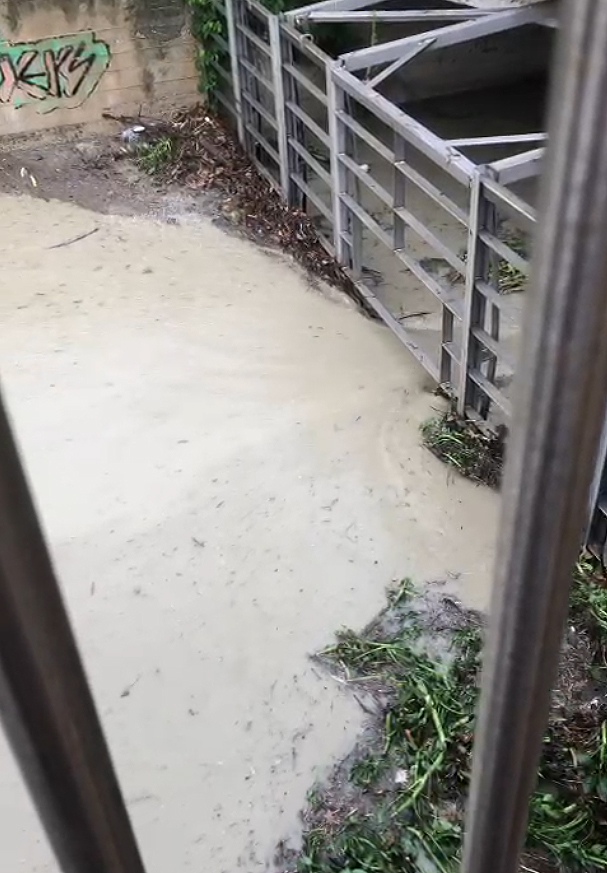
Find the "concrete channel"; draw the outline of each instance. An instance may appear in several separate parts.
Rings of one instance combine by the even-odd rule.
[[[438,407],[424,374],[391,333],[324,288],[316,288],[286,260],[226,234],[207,221],[178,228],[149,219],[101,215],[55,201],[3,196],[0,223],[4,247],[0,370],[7,399],[129,807],[149,872],[267,870],[279,839],[297,839],[300,810],[310,787],[354,742],[365,714],[340,683],[317,671],[309,659],[343,625],[362,627],[382,605],[385,585],[407,575],[419,583],[436,581],[477,608],[487,604],[498,503],[496,495],[453,476],[420,445],[419,424]],[[57,870],[8,748],[0,747],[0,813],[3,823],[2,870],[53,873]],[[70,247],[51,247],[94,226],[98,232]]]

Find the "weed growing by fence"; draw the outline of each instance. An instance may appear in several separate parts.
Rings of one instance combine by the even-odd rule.
[[[151,175],[155,175],[160,173],[172,162],[174,155],[174,140],[169,136],[164,136],[154,142],[142,145],[137,153],[137,161],[142,170]]]

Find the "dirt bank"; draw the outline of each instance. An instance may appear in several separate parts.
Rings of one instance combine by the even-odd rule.
[[[0,226],[4,243],[0,373],[149,872],[264,870],[278,841],[298,831],[298,814],[310,785],[353,745],[363,714],[356,702],[314,668],[307,656],[329,642],[339,625],[362,626],[382,605],[384,585],[392,578],[442,579],[472,606],[486,605],[498,498],[452,475],[420,445],[418,428],[436,403],[419,368],[387,330],[361,316],[349,303],[314,287],[286,260],[219,230],[180,192],[157,192],[96,157],[78,177],[65,163],[61,183],[51,165],[77,153],[54,144],[51,150],[1,156],[3,186],[36,196],[1,196]],[[0,749],[0,813],[3,818],[2,869],[45,873],[56,870],[7,749]],[[97,213],[50,197],[74,200],[104,210]],[[19,173],[22,165],[36,177],[36,187]]]

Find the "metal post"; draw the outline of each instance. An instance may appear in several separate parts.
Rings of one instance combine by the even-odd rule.
[[[346,210],[340,196],[345,190],[343,167],[340,166],[339,155],[345,151],[343,124],[338,116],[344,107],[344,93],[339,89],[334,74],[334,69],[337,63],[331,59],[326,61],[326,80],[328,125],[330,148],[330,162],[332,190],[333,237],[336,258],[341,265],[348,266],[347,250],[344,238],[344,233],[347,228],[347,219]]]
[[[334,228],[334,240],[336,256],[341,264],[351,269],[355,279],[360,279],[362,274],[362,229],[360,220],[344,205],[341,195],[347,193],[360,203],[357,182],[340,159],[340,155],[349,154],[356,160],[352,132],[347,129],[340,117],[348,111],[349,98],[340,87],[335,75],[340,63],[330,60],[326,62],[327,106],[330,143],[330,154],[332,181],[332,204]],[[345,242],[349,233],[349,243]]]
[[[475,340],[472,334],[472,328],[475,317],[474,309],[478,299],[478,293],[476,285],[480,244],[479,233],[481,222],[481,181],[480,172],[476,171],[472,179],[470,199],[464,303],[464,314],[462,322],[462,332],[459,371],[459,383],[457,395],[457,408],[460,415],[465,416],[466,408],[469,404],[471,391],[468,373],[471,360],[474,355]]]
[[[303,160],[290,146],[290,141],[294,140],[299,144],[304,145],[303,123],[292,115],[288,107],[289,101],[300,106],[298,82],[288,72],[284,82],[285,110],[285,124],[287,144],[287,150],[289,177],[289,185],[286,199],[289,206],[303,207],[303,194],[293,181],[292,172],[301,174],[301,165]],[[286,43],[286,61],[291,67],[295,67],[295,55],[292,41],[288,39]]]
[[[238,43],[236,31],[234,8],[234,4],[235,0],[225,0],[225,10],[227,25],[231,68],[231,72],[237,124],[238,139],[242,146],[244,146],[244,125],[242,105],[238,47]]]
[[[5,730],[64,873],[143,873],[143,867],[128,816],[41,531],[0,396],[0,708]]]
[[[588,544],[588,538],[591,532],[594,515],[598,508],[598,502],[601,496],[601,485],[605,483],[607,470],[607,408],[601,438],[600,444],[595,466],[595,470],[589,495],[587,521],[585,539],[585,543]]]
[[[441,330],[441,342],[439,368],[440,380],[441,385],[451,386],[452,380],[452,360],[450,352],[453,348],[454,332],[454,318],[453,314],[444,304],[442,307]]]
[[[518,381],[513,430],[504,487],[504,505],[474,760],[463,873],[516,873],[526,828],[529,797],[535,784],[542,737],[547,720],[551,685],[556,674],[573,564],[577,556],[587,512],[587,501],[603,425],[607,392],[607,346],[604,335],[607,313],[607,122],[604,101],[607,86],[607,0],[568,0],[555,64],[548,162],[542,209]]]
[[[500,260],[498,255],[491,250],[487,251],[485,246],[481,242],[481,250],[485,250],[478,259],[481,272],[480,276],[499,296],[499,278]],[[487,378],[493,385],[495,382],[498,360],[496,355],[476,344],[473,356],[475,369],[485,365]],[[483,227],[496,237],[498,229],[498,218],[496,206],[488,200],[481,188]],[[500,309],[493,300],[490,304],[489,335],[498,344],[500,335],[501,316]],[[491,405],[491,400],[484,392],[480,392],[480,397],[478,403],[478,410],[482,418],[487,419]],[[484,299],[479,307],[479,327],[485,329],[485,322],[487,318],[487,303]]]
[[[355,279],[360,280],[362,275],[363,227],[361,219],[347,208],[348,226],[351,241],[350,252],[351,268]],[[340,167],[344,177],[345,191],[357,204],[362,205],[360,179],[349,169],[344,167],[340,160]],[[343,146],[338,154],[344,153],[359,165],[358,143],[356,135],[349,127],[344,127],[343,132]],[[354,117],[354,105],[351,95],[343,94],[343,110],[350,117]]]
[[[394,200],[394,208],[402,207],[406,207],[406,190],[407,182],[406,178],[396,165],[398,163],[405,163],[407,155],[407,147],[405,139],[398,130],[393,130],[393,140],[394,162],[392,176],[393,180]],[[405,248],[405,223],[400,215],[394,211],[393,220],[393,244],[395,252]]]
[[[287,131],[285,111],[285,102],[280,24],[280,20],[278,16],[271,14],[268,18],[268,24],[272,63],[275,115],[277,127],[278,150],[280,161],[280,179],[283,198],[288,201],[290,180]]]

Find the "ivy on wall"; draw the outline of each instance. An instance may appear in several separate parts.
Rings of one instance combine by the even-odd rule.
[[[218,64],[228,71],[230,64],[227,54],[213,37],[218,34],[226,43],[228,39],[226,21],[210,0],[186,0],[191,11],[192,31],[197,44],[197,66],[200,78],[200,89],[210,100],[219,83]],[[356,29],[347,24],[312,25],[308,29],[316,41],[328,54],[336,56],[343,51],[368,45],[369,39],[363,28]],[[270,13],[277,14],[300,5],[304,0],[259,0]],[[371,23],[371,45],[377,41],[376,23]]]
[[[212,95],[218,84],[217,64],[229,70],[229,58],[212,36],[219,35],[227,42],[228,38],[225,20],[210,0],[186,0],[191,12],[192,32],[197,44],[197,66],[200,78],[200,90],[211,99]],[[259,0],[270,13],[279,14],[290,7],[301,5],[302,0]]]
[[[218,74],[215,64],[221,64],[223,52],[213,36],[218,35],[227,41],[226,25],[223,19],[209,0],[187,0],[191,13],[191,29],[197,45],[197,55],[196,59],[199,76],[199,89],[210,98],[218,83]]]

